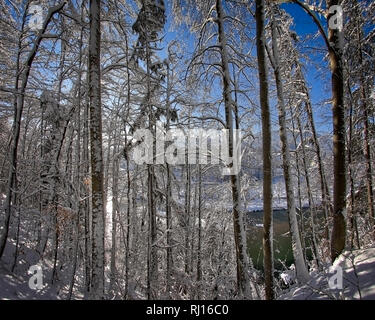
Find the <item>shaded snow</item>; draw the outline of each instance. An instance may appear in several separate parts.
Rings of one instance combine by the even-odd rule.
[[[20,251],[20,256],[16,270],[17,274],[10,271],[10,265],[13,258],[14,242],[10,241],[7,245],[2,261],[0,261],[0,300],[58,300],[58,289],[46,282],[51,273],[46,271],[51,269],[49,265],[39,260],[39,256],[34,250],[30,249],[25,246],[21,246]],[[29,266],[38,264],[42,266],[44,281],[44,288],[40,290],[34,290],[29,287],[29,280],[32,274],[28,274]]]
[[[343,278],[342,289],[331,289],[328,284],[328,279],[333,276],[336,272],[330,271],[327,267],[324,272],[317,273],[316,271],[310,273],[311,279],[306,285],[300,287],[296,286],[292,287],[289,292],[282,295],[277,299],[282,300],[329,300],[334,299],[343,300],[354,299],[375,300],[375,248],[350,251],[346,251],[337,259],[333,265],[336,270],[340,266],[343,271]]]
[[[56,291],[52,287],[46,286],[41,290],[34,290],[30,289],[28,284],[29,278],[18,276],[14,274],[9,272],[5,269],[3,265],[0,265],[0,300],[54,300],[58,299]]]

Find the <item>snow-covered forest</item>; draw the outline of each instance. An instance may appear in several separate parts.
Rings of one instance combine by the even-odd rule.
[[[0,0],[0,299],[211,300],[338,299],[375,299],[375,208],[374,204],[375,126],[375,4],[372,0]]]

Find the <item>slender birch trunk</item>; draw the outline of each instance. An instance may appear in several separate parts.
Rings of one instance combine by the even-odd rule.
[[[296,275],[299,282],[304,283],[308,281],[309,277],[308,271],[304,259],[297,220],[293,187],[290,164],[291,163],[289,145],[286,127],[286,115],[282,80],[281,79],[280,68],[279,51],[277,41],[278,36],[274,19],[275,19],[274,12],[272,12],[271,22],[272,36],[272,46],[274,67],[274,71],[276,82],[278,103],[278,107],[281,147],[282,151],[283,167],[286,194],[287,198],[287,206],[292,244],[292,249],[296,267]],[[274,10],[273,5],[270,11]]]
[[[249,266],[247,252],[246,233],[245,233],[243,213],[241,208],[240,189],[240,176],[233,174],[230,175],[232,192],[233,210],[233,220],[235,244],[237,269],[237,288],[240,296],[242,296],[247,299],[251,299],[252,295],[251,290],[249,274]],[[226,129],[229,130],[229,141],[228,145],[229,157],[233,159],[234,154],[234,136],[233,109],[237,109],[231,95],[231,84],[227,47],[227,43],[224,26],[224,20],[225,14],[223,9],[222,0],[216,0],[216,4],[217,18],[216,22],[218,27],[219,45],[220,50],[222,74],[223,86],[223,95],[225,107]]]
[[[305,143],[304,134],[300,118],[297,116],[297,125],[301,141],[302,157],[302,161],[305,179],[307,189],[309,208],[310,217],[311,235],[311,240],[313,255],[316,261],[318,269],[320,266],[318,253],[318,249],[316,237],[316,230],[314,218],[316,215],[316,209],[311,189],[310,177],[309,174],[306,160],[307,156],[305,147]]]
[[[309,125],[311,130],[317,158],[318,169],[320,180],[320,184],[322,199],[322,204],[324,212],[325,234],[325,238],[328,239],[329,237],[329,216],[331,216],[332,209],[331,200],[326,179],[325,171],[321,153],[320,143],[317,134],[313,114],[310,96],[303,73],[302,73],[300,61],[297,61],[297,67],[296,74],[300,81],[302,92],[306,95],[306,100],[304,104],[306,113],[308,117]]]

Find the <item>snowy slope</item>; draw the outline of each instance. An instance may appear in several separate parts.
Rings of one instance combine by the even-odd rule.
[[[280,296],[279,300],[329,300],[333,299],[346,300],[357,300],[361,299],[366,300],[375,300],[375,248],[351,251],[344,252],[335,262],[331,270],[327,268],[324,272],[319,273],[311,272],[311,279],[308,284],[300,287],[292,287],[290,291]],[[334,285],[337,285],[336,277],[340,277],[338,271],[341,266],[342,270],[342,289],[329,287],[329,278]]]
[[[58,299],[56,292],[53,288],[47,286],[43,289],[38,291],[30,289],[28,282],[29,282],[29,278],[18,276],[14,274],[7,271],[1,263],[0,268],[0,300],[54,300]]]
[[[19,257],[17,265],[13,273],[11,271],[11,267],[15,248],[15,244],[14,240],[10,240],[7,245],[2,259],[0,262],[0,300],[59,300],[60,283],[56,283],[55,285],[51,285],[50,281],[51,277],[52,263],[46,259],[42,260],[37,252],[29,246],[22,244],[20,247]],[[43,283],[44,287],[40,290],[30,288],[29,283],[30,278],[36,273],[29,273],[29,268],[34,265],[41,266]]]

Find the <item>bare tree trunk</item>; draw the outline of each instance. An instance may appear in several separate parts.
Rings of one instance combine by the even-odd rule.
[[[156,242],[157,238],[156,211],[156,206],[154,194],[154,185],[155,173],[153,164],[147,164],[147,182],[149,226],[148,253],[148,265],[147,288],[147,295],[149,300],[155,298],[155,287],[157,280],[158,262]],[[152,108],[151,99],[152,90],[151,89],[151,49],[148,41],[146,41],[146,57],[147,79],[147,104],[149,115],[149,129],[155,137],[155,121]],[[156,147],[155,140],[154,137],[152,146],[154,156],[156,153],[155,151]]]
[[[292,129],[292,133],[295,150],[295,158],[296,166],[297,182],[298,202],[300,218],[300,227],[301,243],[304,256],[305,260],[306,258],[305,237],[305,222],[302,202],[301,185],[301,178],[300,159],[297,148],[297,138],[295,132],[295,127],[294,116],[291,109],[290,108],[291,119]]]
[[[198,164],[198,235],[197,256],[197,288],[197,298],[201,300],[201,294],[202,268],[201,258],[202,250],[202,169],[200,164]]]
[[[114,159],[112,165],[112,230],[111,234],[112,240],[111,252],[110,275],[110,287],[109,291],[114,290],[114,285],[116,280],[117,270],[116,264],[117,242],[117,221],[120,209],[119,207],[118,192],[119,176],[118,178],[119,172],[119,161],[116,155],[118,151],[117,144],[118,142],[115,134],[114,139],[115,145],[113,153],[114,155]],[[128,242],[126,245],[128,246]]]
[[[280,68],[279,53],[277,41],[278,34],[276,29],[274,13],[272,12],[271,22],[272,36],[272,45],[273,53],[274,69],[277,91],[279,116],[280,136],[282,149],[283,167],[286,194],[287,198],[287,205],[290,229],[292,241],[292,249],[296,267],[296,275],[299,282],[304,283],[308,281],[309,277],[308,271],[304,259],[300,237],[296,212],[292,178],[290,164],[291,163],[289,145],[286,127],[286,115],[284,97],[282,80],[281,79]],[[273,5],[270,11],[274,10]]]
[[[341,253],[345,249],[346,235],[346,223],[345,219],[346,213],[346,184],[345,149],[345,117],[343,72],[344,72],[342,57],[343,53],[343,38],[342,31],[329,28],[328,39],[330,44],[329,51],[330,65],[332,72],[332,99],[333,121],[333,141],[334,163],[334,194],[333,207],[334,205],[333,227],[331,239],[331,260],[334,261]],[[328,7],[341,4],[341,0],[327,0]],[[329,14],[327,19],[332,18],[332,14]]]
[[[130,212],[130,208],[132,208],[134,217],[137,214],[136,213],[135,190],[133,190],[132,199],[131,196],[131,185],[132,187],[130,175],[129,160],[126,156],[127,176],[127,210],[126,214],[127,228],[126,237],[125,260],[126,258],[125,265],[126,270],[125,273],[125,293],[127,298],[128,296],[129,274],[129,265],[131,240],[130,235],[131,228],[131,224],[133,224],[133,231],[135,231],[135,225],[134,218],[133,218],[131,222]],[[133,243],[134,233],[133,232],[132,243]],[[125,138],[125,143],[127,143],[127,138]]]
[[[80,31],[80,36],[79,43],[80,47],[79,51],[78,80],[78,86],[76,102],[77,104],[77,116],[76,120],[77,132],[76,144],[77,168],[76,167],[77,174],[77,178],[76,183],[79,187],[78,188],[78,206],[77,215],[75,223],[75,240],[73,263],[72,272],[69,290],[68,295],[68,300],[71,300],[75,283],[75,279],[77,267],[78,259],[78,252],[80,241],[80,233],[81,217],[84,208],[86,210],[84,205],[85,203],[80,199],[84,198],[85,190],[84,192],[83,182],[84,176],[82,168],[82,159],[81,142],[82,132],[81,119],[82,97],[82,74],[83,46],[83,41],[84,27],[82,27]],[[81,22],[83,22],[84,3],[82,0],[81,7]]]
[[[361,105],[363,120],[364,149],[364,154],[366,161],[366,183],[369,220],[373,229],[373,237],[375,237],[375,222],[374,199],[373,189],[372,174],[372,164],[370,144],[369,129],[369,114],[368,112],[369,108],[367,101],[368,97],[366,87],[366,82],[363,74],[364,70],[360,70],[360,92],[362,104]],[[360,22],[362,13],[358,9],[358,4],[357,6],[357,20],[356,18],[357,26],[357,39],[359,48],[359,66],[363,67],[363,62],[362,35],[361,24]]]
[[[84,239],[85,253],[85,288],[88,293],[91,289],[92,267],[92,261],[91,257],[92,251],[92,244],[91,221],[91,214],[89,196],[91,192],[89,174],[90,176],[89,153],[89,98],[87,95],[85,103],[83,116],[84,120],[83,135],[83,161],[85,190],[84,195],[84,203],[83,207],[84,213],[84,229],[85,235]],[[88,82],[86,88],[90,87]]]
[[[271,141],[270,110],[268,96],[268,91],[267,66],[265,54],[265,37],[264,32],[265,28],[264,15],[264,8],[265,4],[264,0],[256,0],[256,39],[257,47],[258,65],[260,88],[260,98],[262,122],[263,156],[263,208],[264,216],[263,220],[264,228],[263,242],[264,258],[265,288],[267,300],[274,300],[273,261],[273,228],[272,205],[272,166]]]
[[[101,91],[100,56],[101,31],[100,22],[101,4],[101,0],[90,0],[90,32],[89,55],[89,86],[90,108],[90,135],[91,157],[91,173],[92,195],[91,204],[92,208],[92,297],[95,299],[104,299],[104,232],[105,228],[104,223],[105,212],[104,207],[103,162],[102,139]]]
[[[348,82],[348,90],[350,98],[349,124],[348,150],[348,164],[349,170],[350,192],[350,205],[349,210],[348,217],[350,217],[350,248],[354,250],[354,237],[357,241],[357,248],[360,249],[360,244],[358,231],[357,224],[357,219],[355,209],[355,203],[356,201],[355,196],[355,192],[353,172],[354,161],[353,160],[353,106],[354,100],[353,102],[352,93]]]
[[[249,266],[247,252],[246,234],[245,232],[243,214],[240,201],[240,179],[238,175],[230,174],[232,192],[233,210],[233,222],[236,254],[237,270],[237,286],[239,295],[249,300],[252,296],[249,275]],[[226,38],[224,26],[224,22],[225,12],[223,11],[222,0],[216,0],[216,4],[217,18],[216,22],[218,27],[219,45],[220,49],[223,87],[223,95],[225,107],[226,129],[229,130],[229,141],[228,145],[229,157],[233,159],[234,153],[233,108],[236,109],[235,104],[231,95],[231,83],[229,67]]]
[[[172,198],[172,187],[171,170],[169,164],[170,163],[166,163],[167,178],[166,207],[166,211],[167,245],[167,256],[166,279],[166,291],[169,296],[171,284],[171,279],[173,264],[173,256],[171,239],[172,229],[172,208],[171,204]],[[170,90],[171,86],[170,81],[170,67],[168,61],[167,68],[167,100],[166,104],[167,110],[166,114],[167,122],[166,127],[167,133],[170,128]]]
[[[307,113],[309,123],[312,134],[313,141],[315,146],[315,150],[317,157],[318,166],[318,170],[320,178],[320,183],[322,199],[322,203],[324,212],[325,224],[325,237],[328,241],[329,235],[329,216],[332,210],[331,201],[326,179],[324,167],[322,159],[321,152],[320,143],[317,136],[311,103],[309,92],[302,72],[300,63],[301,62],[297,61],[297,68],[296,72],[301,84],[302,90],[306,97],[306,100],[304,104],[306,113]]]
[[[54,252],[53,254],[54,258],[52,274],[52,283],[54,283],[56,279],[57,275],[57,261],[59,245],[59,240],[58,219],[57,215],[58,197],[57,192],[59,169],[59,158],[60,152],[59,150],[55,150],[53,154],[54,156],[51,166],[53,166],[53,172],[54,174],[52,178],[52,194],[50,200],[52,200],[51,204],[54,205],[55,212],[54,213],[54,226],[55,230],[54,239]],[[59,70],[60,70],[58,85],[58,89],[57,102],[59,106],[61,102],[61,98],[62,84],[64,80],[65,51],[66,49],[65,42],[61,40],[61,53]],[[61,128],[57,125],[56,130],[57,142],[58,140],[60,144],[60,150],[62,148],[65,135],[60,135]]]
[[[11,269],[13,273],[17,263],[17,262],[19,251],[19,244],[20,240],[19,238],[20,236],[21,220],[20,197],[16,197],[17,224],[17,228],[15,240],[16,241],[15,246],[15,250],[14,257]],[[28,132],[29,120],[30,105],[27,111],[27,112],[27,113],[25,125],[22,142],[21,149],[22,158],[25,159],[25,151],[26,145],[25,147],[27,135]],[[17,181],[16,184],[16,188],[14,189],[17,189]]]
[[[134,189],[131,197],[131,183],[129,157],[127,150],[125,150],[126,169],[127,179],[127,208],[126,212],[127,230],[126,234],[125,261],[125,297],[128,298],[129,294],[129,263],[130,255],[131,225],[133,230],[132,242],[133,244],[135,231],[136,226],[135,219],[137,213],[136,209],[135,194],[136,191]],[[128,118],[131,107],[130,103],[131,93],[130,73],[129,66],[129,46],[128,37],[124,29],[125,42],[127,73],[126,71],[127,79],[127,87],[126,114],[127,114],[126,118]],[[125,146],[128,146],[127,134],[125,129]],[[133,211],[133,219],[131,219],[130,212],[131,207]]]
[[[310,179],[307,166],[306,160],[307,154],[306,154],[304,134],[300,118],[297,116],[297,124],[301,141],[302,157],[302,161],[307,189],[309,206],[310,219],[311,233],[311,240],[313,255],[315,258],[318,269],[320,266],[318,252],[317,247],[318,249],[316,238],[315,223],[314,218],[316,215],[316,211],[312,193]]]
[[[194,191],[194,201],[193,199],[194,205],[193,203],[194,210],[192,210],[192,219],[191,230],[190,249],[190,273],[193,274],[194,270],[194,264],[195,250],[194,252],[195,246],[194,246],[196,235],[195,236],[196,228],[196,221],[197,209],[196,211],[197,205],[197,186],[195,186]]]
[[[26,21],[27,14],[29,6],[29,3],[27,3],[25,9],[22,20],[21,32],[21,36],[18,39],[17,53],[16,68],[16,75],[14,88],[16,92],[17,92],[19,88],[20,66],[20,62],[22,46],[22,36],[24,32],[24,29]],[[15,256],[14,257],[14,261],[11,269],[13,273],[17,262],[18,253],[19,245],[19,237],[20,229],[21,217],[21,213],[19,209],[17,211],[18,216],[17,225],[16,246]],[[14,97],[14,109],[17,110],[17,100],[18,98],[16,94]],[[26,135],[26,131],[25,129],[24,137],[24,141],[25,141]],[[14,124],[16,120],[17,119],[14,119]],[[15,181],[16,183],[16,178]],[[1,254],[0,257],[1,259]]]
[[[191,202],[191,169],[189,164],[188,159],[189,156],[187,151],[186,150],[185,159],[186,178],[185,185],[185,215],[184,219],[185,225],[185,242],[184,246],[185,256],[185,273],[189,274],[189,250],[190,234],[191,230],[190,226]]]
[[[155,178],[153,165],[148,165],[148,201],[149,227],[148,252],[148,266],[147,293],[149,301],[155,297],[155,286],[157,274],[157,249],[155,244],[157,235],[156,230],[156,212],[154,196],[154,178]]]

